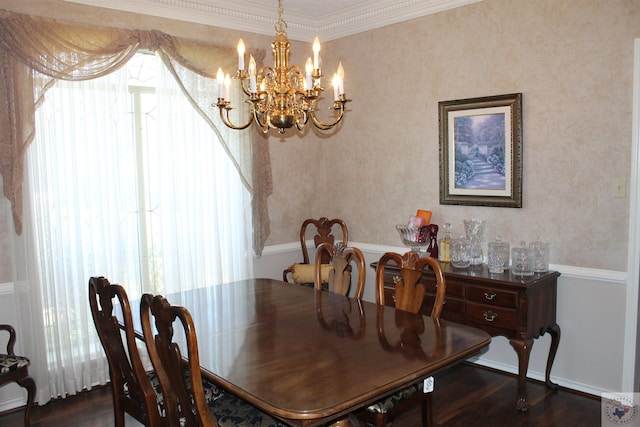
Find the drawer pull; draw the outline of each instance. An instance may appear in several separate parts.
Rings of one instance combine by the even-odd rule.
[[[395,305],[396,302],[396,298],[395,294],[392,295],[392,299]]]
[[[399,283],[402,279],[402,277],[400,276],[397,275],[393,276],[393,283],[395,284]]]
[[[498,316],[498,314],[494,312],[490,311],[486,311],[483,313],[484,319],[488,322],[493,322]]]
[[[485,298],[488,300],[492,300],[496,297],[496,293],[489,291],[488,291],[484,293]]]

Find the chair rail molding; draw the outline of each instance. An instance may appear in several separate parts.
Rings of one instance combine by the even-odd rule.
[[[13,282],[8,282],[4,283],[0,283],[0,296],[14,294],[15,291]]]

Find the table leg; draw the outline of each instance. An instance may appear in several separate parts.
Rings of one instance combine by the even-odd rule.
[[[526,412],[528,409],[528,405],[526,401],[527,396],[526,393],[526,383],[530,352],[533,344],[533,339],[523,340],[511,339],[509,342],[516,352],[518,356],[518,396],[517,409],[522,412]]]
[[[558,388],[558,384],[551,382],[550,378],[550,374],[551,370],[557,351],[559,344],[561,333],[560,328],[558,324],[555,324],[550,327],[547,330],[551,336],[551,341],[550,350],[547,362],[545,375],[545,379],[547,387],[554,390]]]

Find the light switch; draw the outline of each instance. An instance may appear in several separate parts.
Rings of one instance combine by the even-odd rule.
[[[613,197],[620,198],[624,198],[626,195],[626,179],[624,178],[616,178],[613,182]]]

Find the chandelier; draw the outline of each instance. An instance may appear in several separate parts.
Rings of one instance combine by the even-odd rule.
[[[245,46],[241,38],[238,44],[238,70],[234,78],[239,79],[242,91],[246,97],[245,101],[249,106],[249,118],[244,124],[234,125],[229,118],[229,113],[232,109],[230,95],[231,78],[219,68],[216,77],[218,85],[218,99],[214,106],[219,108],[220,116],[225,125],[236,130],[244,129],[255,123],[265,134],[271,129],[278,129],[278,133],[282,134],[288,129],[294,126],[299,130],[303,130],[309,121],[319,130],[329,130],[339,123],[344,115],[347,100],[344,91],[344,72],[341,62],[333,78],[333,105],[327,109],[333,110],[333,120],[326,122],[317,117],[317,103],[323,90],[319,41],[316,36],[313,45],[313,60],[309,56],[304,71],[297,65],[289,66],[290,43],[286,35],[287,24],[283,19],[282,0],[278,0],[278,19],[275,26],[276,34],[272,46],[275,63],[274,67],[263,66],[257,71],[254,57],[250,56],[248,72],[245,68]]]

